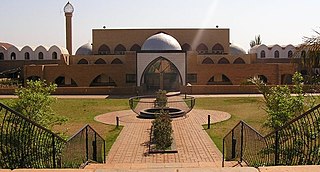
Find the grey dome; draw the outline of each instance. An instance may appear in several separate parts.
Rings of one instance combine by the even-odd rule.
[[[142,46],[141,50],[182,50],[180,45],[178,41],[175,38],[170,35],[163,33],[159,33],[150,37],[146,40]]]
[[[77,52],[76,50],[76,55],[92,55],[92,45],[90,43],[86,43],[88,44],[85,44],[78,48]]]
[[[236,45],[232,44],[231,44],[229,48],[230,48],[229,51],[230,49],[230,54],[233,55],[239,55],[246,54],[246,51],[242,48]]]

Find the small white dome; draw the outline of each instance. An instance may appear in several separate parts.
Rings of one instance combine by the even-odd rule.
[[[86,43],[88,44],[85,44],[78,48],[77,52],[76,50],[76,55],[92,55],[92,45],[90,43]]]
[[[175,38],[170,35],[163,33],[159,33],[150,37],[146,40],[142,46],[141,50],[182,50],[180,45],[178,41]]]
[[[232,44],[229,46],[230,54],[233,55],[239,55],[246,54],[246,51],[242,48],[236,45]]]

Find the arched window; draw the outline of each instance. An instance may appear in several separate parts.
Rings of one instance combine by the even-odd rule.
[[[86,59],[82,59],[78,61],[78,64],[88,64],[88,61]]]
[[[294,53],[290,50],[289,52],[288,50],[288,58],[292,58],[293,54]]]
[[[224,53],[224,49],[222,45],[218,43],[216,44],[212,47],[212,53],[215,54],[223,54]]]
[[[55,85],[56,83],[58,87],[77,87],[77,86],[76,82],[72,79],[71,78],[71,83],[70,84],[66,84],[65,79],[65,77],[64,76],[60,76],[56,78],[55,81]]]
[[[104,44],[100,46],[98,50],[98,54],[101,55],[111,54],[110,53],[110,48],[106,45]]]
[[[112,64],[123,64],[123,62],[119,59],[118,58],[114,59],[111,63]]]
[[[210,58],[209,57],[205,58],[202,62],[202,64],[214,64],[213,60]]]
[[[58,57],[56,56],[58,56],[56,52],[53,52],[52,55],[52,59],[58,59]]]
[[[130,51],[140,51],[141,50],[141,46],[137,45],[139,44],[134,44],[130,49]]]
[[[100,58],[96,60],[95,63],[96,64],[106,64],[105,60],[102,59]]]
[[[222,84],[227,85],[232,85],[232,82],[231,81],[226,75],[222,74]]]
[[[91,83],[90,86],[117,86],[115,82],[111,77],[106,75],[107,74],[100,74],[102,75],[98,75]]]
[[[279,51],[277,49],[274,53],[274,57],[277,58],[279,58]]]
[[[126,48],[121,44],[119,44],[115,47],[114,52],[116,54],[121,55],[125,54]]]
[[[11,58],[11,60],[16,60],[16,53],[12,52],[10,56]]]
[[[29,60],[30,59],[30,55],[29,52],[25,52],[24,56],[25,60]]]
[[[0,60],[4,60],[4,53],[0,53]]]
[[[236,59],[233,63],[234,64],[245,64],[245,61],[241,58],[240,57]]]
[[[292,84],[292,74],[284,74],[282,75],[281,76],[281,84]]]
[[[229,60],[223,57],[224,58],[221,58],[218,62],[218,64],[230,64]]]
[[[215,84],[215,80],[213,75],[209,80],[208,79],[207,85],[214,85]]]
[[[44,58],[43,54],[44,53],[40,52],[38,54],[38,59],[41,60]]]
[[[202,43],[199,45],[198,46],[196,49],[196,50],[198,53],[199,54],[204,54],[208,53],[208,47],[204,44]]]
[[[185,51],[192,51],[192,49],[190,45],[186,43],[182,45],[182,50]]]
[[[265,58],[266,56],[265,51],[263,49],[260,53],[260,58]]]

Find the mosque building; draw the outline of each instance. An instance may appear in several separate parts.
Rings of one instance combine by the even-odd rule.
[[[73,6],[68,2],[64,8],[66,19],[66,49],[55,45],[50,47],[40,46],[34,48],[29,46],[21,48],[5,43],[0,43],[0,68],[2,72],[20,68],[23,80],[32,79],[43,79],[58,85],[57,94],[147,94],[152,93],[159,89],[203,94],[208,93],[243,93],[254,92],[253,87],[241,85],[250,77],[258,76],[270,85],[291,83],[291,77],[296,70],[292,56],[296,49],[293,45],[282,46],[276,45],[271,46],[259,45],[250,49],[248,53],[238,46],[230,44],[228,28],[216,28],[146,29],[113,29],[105,28],[92,30],[92,44],[88,43],[78,48],[74,55],[72,51],[72,22]]]

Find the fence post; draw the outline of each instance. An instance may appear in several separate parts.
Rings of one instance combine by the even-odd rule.
[[[88,150],[89,149],[88,146],[88,126],[86,126],[86,161],[90,160],[89,159]]]
[[[210,115],[208,115],[208,129],[210,129]]]
[[[56,160],[55,157],[56,159],[56,154],[55,141],[55,137],[53,133],[52,135],[52,141],[53,155],[53,168],[56,168]]]
[[[116,120],[116,126],[118,129],[119,125],[119,117],[117,115]]]
[[[225,151],[225,145],[224,147],[225,142],[224,144],[225,140],[223,137],[223,143],[222,147],[223,145],[222,156],[222,167],[224,167],[224,161]]]
[[[103,159],[104,163],[106,163],[106,149],[105,151],[106,145],[106,141],[104,139],[103,146],[103,154],[104,158]]]
[[[245,123],[241,122],[241,134],[240,147],[240,162],[242,162],[243,154],[243,124]]]
[[[279,131],[276,131],[275,134],[275,165],[278,165],[279,163]]]

